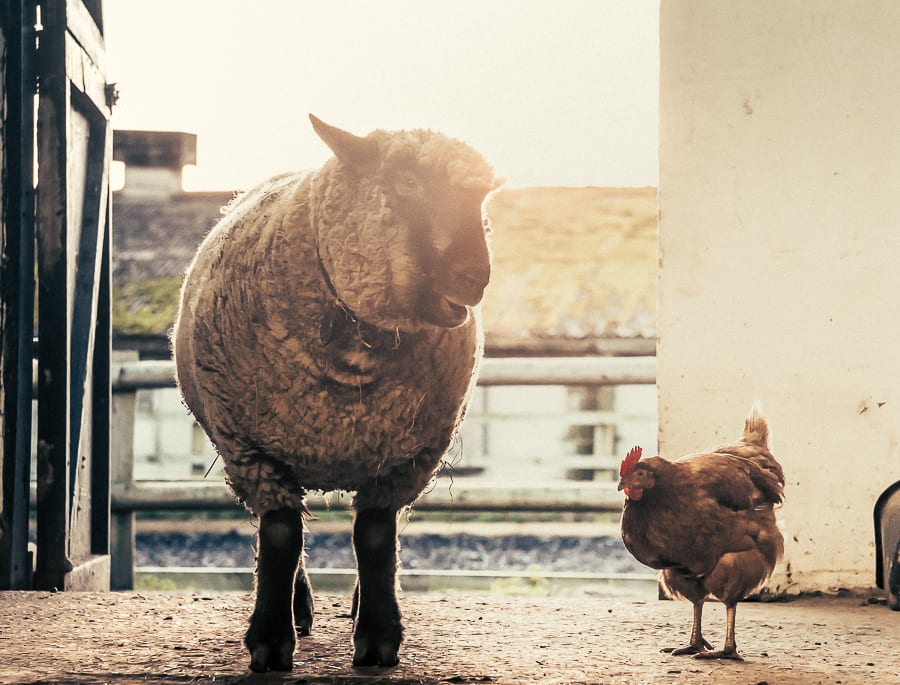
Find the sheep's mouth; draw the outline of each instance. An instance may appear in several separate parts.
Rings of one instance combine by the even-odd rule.
[[[447,322],[447,327],[449,328],[463,325],[469,318],[469,308],[465,305],[455,301],[445,296],[441,296],[441,305],[442,313]]]
[[[461,303],[454,298],[437,293],[433,293],[426,300],[420,302],[420,314],[428,323],[444,328],[456,328],[466,323],[469,317],[469,309],[467,305]]]

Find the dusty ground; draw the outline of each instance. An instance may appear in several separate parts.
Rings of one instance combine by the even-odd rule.
[[[407,633],[399,667],[386,671],[352,669],[347,597],[319,596],[315,633],[298,644],[292,674],[251,675],[241,641],[252,600],[248,594],[84,593],[0,592],[0,683],[306,683],[313,685],[356,683],[437,684],[577,683],[796,684],[900,683],[900,613],[859,598],[817,598],[775,603],[744,603],[738,609],[738,645],[746,662],[701,661],[659,653],[660,646],[685,643],[690,626],[690,606],[672,601],[636,601],[586,596],[531,598],[490,595],[428,595],[409,593],[403,600]],[[718,644],[724,632],[722,607],[709,603],[704,634]]]

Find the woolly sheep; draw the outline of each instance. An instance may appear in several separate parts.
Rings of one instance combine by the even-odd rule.
[[[252,671],[291,670],[296,635],[308,635],[313,621],[313,599],[302,559],[306,491],[354,490],[353,546],[358,564],[353,603],[353,665],[395,665],[403,631],[396,595],[398,513],[413,503],[430,482],[454,436],[473,387],[483,342],[478,307],[490,275],[489,227],[482,210],[486,196],[497,186],[491,168],[476,151],[459,141],[428,130],[375,131],[362,138],[310,117],[314,130],[335,155],[316,174],[284,174],[268,180],[236,200],[201,245],[185,277],[172,343],[179,385],[185,402],[221,454],[228,482],[239,500],[259,519],[255,607],[245,639]]]

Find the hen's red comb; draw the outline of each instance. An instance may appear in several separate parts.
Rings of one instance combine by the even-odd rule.
[[[620,477],[624,477],[632,472],[640,459],[642,454],[642,448],[639,446],[634,446],[628,453],[625,458],[621,463],[620,470]]]

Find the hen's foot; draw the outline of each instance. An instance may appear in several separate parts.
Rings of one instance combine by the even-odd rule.
[[[661,649],[661,652],[673,654],[673,656],[690,655],[696,655],[712,649],[712,645],[703,638],[701,637],[698,641],[681,648],[676,648],[670,647]]]
[[[694,659],[729,659],[739,661],[744,661],[743,657],[734,649],[729,650],[725,649],[726,650],[714,651],[700,651],[694,655]]]

